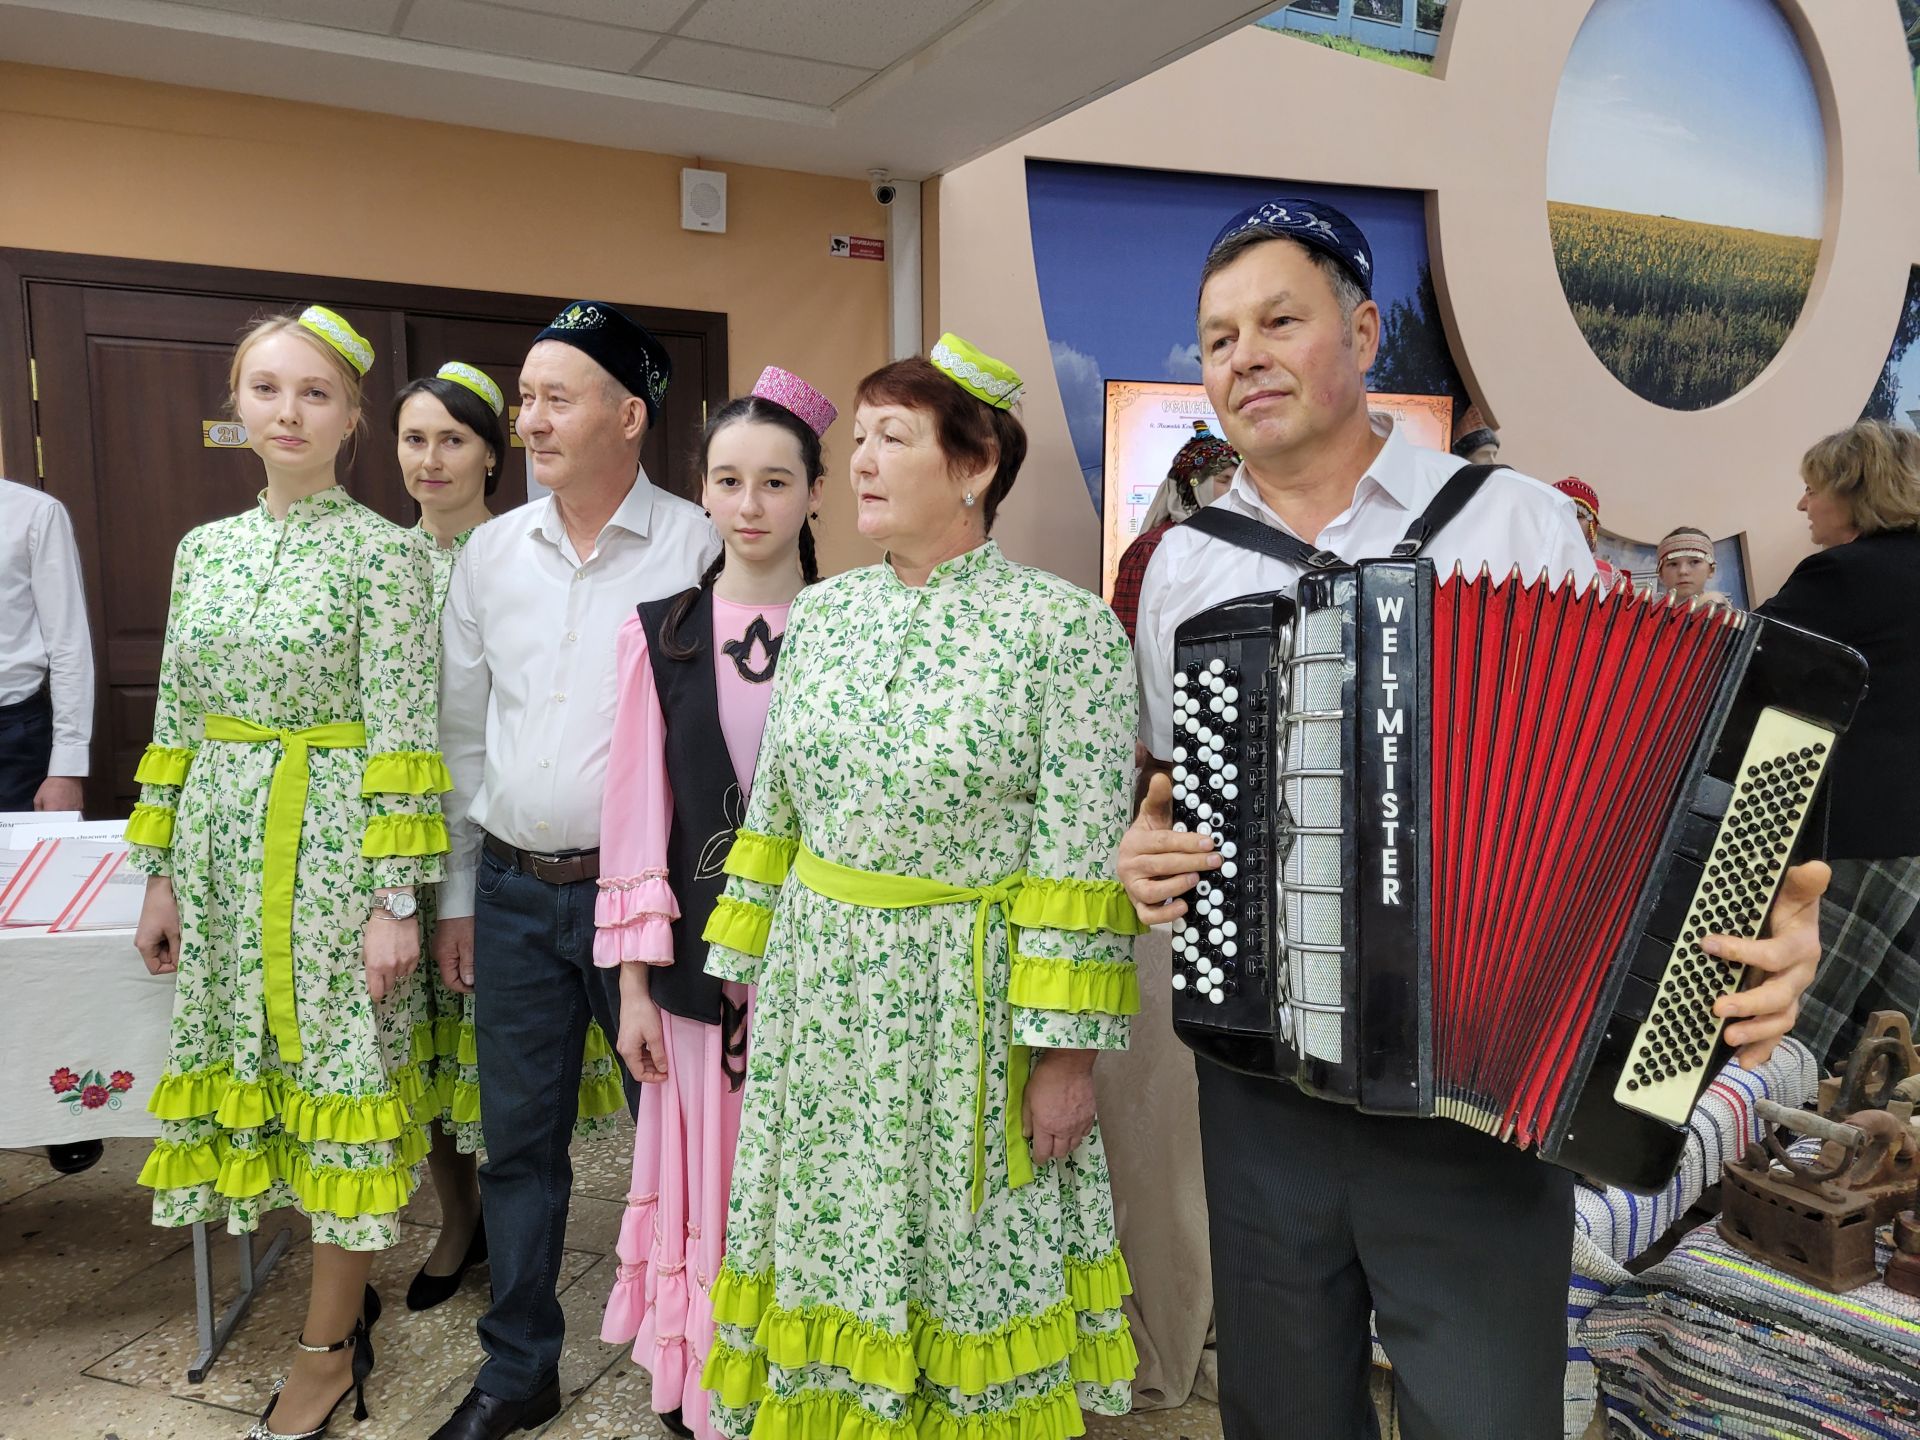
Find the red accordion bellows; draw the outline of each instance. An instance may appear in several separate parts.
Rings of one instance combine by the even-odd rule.
[[[1736,633],[1729,611],[1603,591],[1455,574],[1434,589],[1431,747],[1432,1042],[1434,1097],[1499,1117],[1498,1132],[1525,1145],[1537,1144],[1555,1112],[1602,988],[1601,977],[1625,936],[1647,864],[1660,840],[1669,802],[1708,718],[1707,698],[1732,654]]]

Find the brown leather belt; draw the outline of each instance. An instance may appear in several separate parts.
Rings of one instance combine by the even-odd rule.
[[[598,848],[544,854],[522,850],[507,844],[491,834],[483,832],[483,850],[504,866],[547,883],[559,885],[596,880],[600,872],[600,858]]]

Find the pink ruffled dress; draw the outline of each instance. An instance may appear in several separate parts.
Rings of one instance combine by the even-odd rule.
[[[723,1064],[723,1027],[662,1012],[668,1079],[644,1086],[639,1107],[630,1191],[617,1246],[618,1274],[603,1317],[602,1340],[633,1345],[633,1357],[652,1377],[652,1407],[658,1413],[680,1410],[684,1422],[700,1440],[714,1436],[700,1379],[715,1329],[709,1291],[725,1253],[725,1222],[743,1099]],[[618,641],[619,692],[604,802],[595,958],[601,967],[630,963],[664,966],[674,963],[673,923],[704,927],[707,916],[682,915],[667,866],[674,786],[666,764],[665,722],[643,624],[637,617],[626,622]],[[742,606],[714,596],[712,641],[719,717],[743,812],[771,696],[773,667],[764,649],[738,664],[725,646],[749,657],[755,620],[776,638],[784,632],[788,606]],[[751,1018],[752,988],[728,981],[725,998]],[[743,1072],[744,1057],[732,1056],[734,1074]]]

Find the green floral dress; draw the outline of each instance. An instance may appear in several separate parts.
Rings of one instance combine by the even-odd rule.
[[[727,1257],[712,1292],[717,1334],[703,1377],[721,1433],[767,1440],[1059,1440],[1082,1433],[1081,1412],[1125,1413],[1136,1355],[1119,1305],[1129,1287],[1117,1244],[1106,1160],[1098,1127],[1068,1159],[1034,1167],[1019,1127],[1029,1047],[1124,1048],[1138,998],[1128,937],[1140,929],[1112,870],[1126,815],[1136,707],[1129,648],[1120,624],[1097,598],[1043,572],[1011,564],[991,542],[936,569],[923,588],[904,587],[885,563],[804,590],[791,611],[749,812],[728,862],[731,882],[708,927],[710,973],[758,985],[749,1074],[728,1219]],[[905,900],[934,880],[963,893],[940,904],[830,898],[877,884],[874,874],[906,877]]]
[[[360,944],[376,887],[434,882],[448,841],[437,797],[451,786],[437,749],[437,647],[425,569],[408,535],[334,487],[294,503],[280,522],[264,506],[190,531],[177,550],[152,740],[135,776],[144,787],[127,832],[136,869],[173,878],[182,933],[167,1069],[149,1102],[163,1129],[139,1179],[154,1190],[155,1223],[179,1225],[225,1218],[235,1234],[255,1228],[262,1214],[291,1203],[310,1216],[314,1240],[362,1251],[390,1246],[428,1142],[420,1123],[433,1038],[419,972],[378,1004],[366,992]]]
[[[419,1118],[439,1121],[462,1153],[476,1153],[483,1148],[472,994],[463,995],[444,984],[426,949],[434,924],[436,890],[422,890],[423,967],[428,973],[426,997],[432,1026],[433,1055],[428,1064],[428,1095]],[[594,1139],[615,1134],[628,1135],[632,1125],[613,1049],[597,1022],[590,1022],[583,1052],[583,1066],[574,1136],[578,1139]],[[450,547],[441,547],[422,524],[407,532],[420,548],[431,573],[431,615],[436,634],[458,557],[473,532],[463,532]]]

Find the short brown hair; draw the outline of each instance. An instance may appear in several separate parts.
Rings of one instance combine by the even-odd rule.
[[[1283,235],[1252,226],[1218,244],[1205,260],[1196,297],[1196,318],[1207,283],[1248,251],[1266,243],[1286,243],[1303,252],[1324,275],[1335,297],[1342,324],[1349,327],[1359,306],[1369,298],[1349,270],[1332,256]]]
[[[936,439],[947,460],[951,472],[957,474],[993,466],[994,475],[980,501],[986,526],[990,532],[999,504],[1011,490],[1025,458],[1028,442],[1022,423],[1008,411],[989,406],[966,391],[925,358],[913,357],[888,364],[866,376],[857,387],[855,405],[894,405],[930,414],[934,417]]]
[[[1877,420],[1865,420],[1814,443],[1801,460],[1801,474],[1808,491],[1833,494],[1845,503],[1854,529],[1861,535],[1920,527],[1920,433]]]

